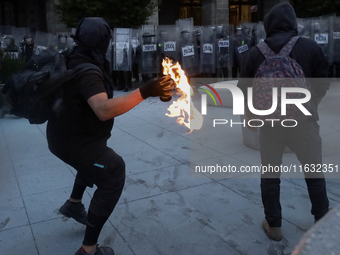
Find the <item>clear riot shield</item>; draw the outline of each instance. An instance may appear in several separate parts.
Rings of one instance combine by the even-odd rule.
[[[244,33],[248,42],[248,46],[251,47],[255,45],[256,45],[256,32],[257,24],[255,23],[251,23],[245,22],[240,25],[244,28],[243,29]]]
[[[0,40],[0,45],[3,50],[7,47],[6,46],[4,39],[4,37],[2,34]]]
[[[114,42],[113,53],[113,70],[116,71],[131,71],[131,50],[130,46],[131,34],[131,29],[127,28],[114,28],[113,33]]]
[[[221,77],[228,78],[229,74],[228,69],[231,67],[232,63],[232,44],[233,26],[228,24],[224,24],[226,25],[218,25],[216,28],[215,38],[216,58],[217,77]]]
[[[322,16],[324,17],[313,18],[311,24],[311,31],[312,37],[317,44],[321,47],[325,55],[329,62],[330,63],[334,62],[333,61],[333,35],[333,30],[332,26],[331,17],[329,16]]]
[[[15,38],[15,42],[20,48],[21,49],[23,48],[25,44],[24,41],[24,37],[27,35],[29,35],[29,29],[24,27],[24,28],[22,27],[20,28],[14,28],[13,31],[13,37]]]
[[[3,47],[4,53],[5,51],[4,57],[12,59],[19,59],[20,57],[20,49],[19,44],[20,46],[20,40],[16,39],[15,35],[15,29],[17,28],[10,26],[5,26],[5,31],[10,33],[8,33],[4,34],[3,38],[3,42],[4,48]]]
[[[34,41],[35,41],[35,53],[36,55],[40,54],[41,51],[46,50],[49,48],[51,48],[53,39],[53,35],[38,31],[36,34]]]
[[[71,37],[72,32],[58,32],[56,36],[54,38],[52,45],[57,51],[62,51],[69,50],[73,48],[73,44],[74,40]]]
[[[179,45],[180,63],[182,68],[185,72],[187,76],[193,76],[199,74],[199,58],[197,44],[196,33],[193,26],[193,19],[191,18],[189,19],[181,19],[176,21],[177,26],[178,30],[178,38],[177,40]]]
[[[311,38],[311,21],[312,20],[308,19],[297,18],[298,31],[298,35],[302,37],[309,38]]]
[[[216,71],[216,63],[215,59],[216,55],[215,38],[215,32],[214,28],[210,27],[202,27],[200,30],[200,73],[215,73]]]
[[[247,55],[249,51],[251,42],[250,42],[244,29],[243,26],[237,26],[235,32],[235,33],[232,37],[232,49],[233,53],[232,62],[233,60],[232,69],[232,78],[236,78],[241,69],[243,65],[243,61],[245,60]]]
[[[334,17],[336,16],[332,17],[333,29],[333,62],[337,65],[336,69],[337,75],[337,77],[340,77],[340,17]]]
[[[70,46],[70,48],[73,48],[75,45],[74,39],[72,37],[74,34],[75,36],[76,28],[71,28],[70,36],[68,38],[68,43]]]
[[[112,37],[108,46],[107,53],[106,52],[106,57],[110,64],[110,73],[113,69],[113,52],[114,44],[113,35],[113,31],[111,31],[111,33]]]
[[[266,37],[266,34],[265,29],[263,23],[264,22],[259,22],[256,26],[255,36],[256,40],[255,40],[256,42],[254,43],[258,44],[264,41]]]
[[[132,73],[132,77],[136,83],[137,82],[139,81],[139,77],[141,58],[142,51],[141,46],[141,30],[139,29],[132,29],[131,36],[131,55]]]
[[[175,62],[179,61],[178,49],[177,40],[177,30],[176,26],[172,25],[162,25],[158,27],[158,54],[160,58],[160,61],[167,57],[171,59]]]
[[[141,34],[142,32],[141,39],[141,47],[142,51],[141,58],[141,64],[140,68],[141,74],[157,74],[159,71],[159,62],[157,52],[157,29],[155,25],[144,25],[143,24]]]

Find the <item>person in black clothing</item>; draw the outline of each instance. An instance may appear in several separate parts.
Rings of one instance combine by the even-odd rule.
[[[109,77],[110,72],[109,63],[105,56],[111,37],[111,31],[107,23],[101,17],[83,18],[77,27],[74,39],[77,45],[67,56],[67,67],[72,68],[81,63],[89,62],[100,68],[101,72],[94,70],[68,83],[63,89],[63,105],[64,109],[61,113],[48,121],[46,134],[50,151],[59,158],[76,169],[77,173],[71,196],[59,210],[63,215],[73,218],[86,226],[85,236],[81,247],[75,255],[89,254],[104,255],[114,255],[113,249],[107,247],[97,247],[97,240],[103,226],[112,212],[121,195],[125,179],[125,164],[122,158],[105,144],[109,138],[115,117],[127,112],[148,97],[169,96],[173,94],[171,90],[175,82],[168,76],[152,79],[139,88],[121,97],[113,98],[113,86]],[[94,183],[97,187],[87,213],[81,201],[86,187],[93,187]]]
[[[238,26],[235,33],[232,37],[232,45],[233,49],[232,50],[233,54],[232,59],[233,63],[232,66],[232,78],[237,78],[240,71],[242,69],[244,60],[249,51],[249,41],[246,34],[244,29],[242,26]]]
[[[216,37],[217,60],[217,69],[216,74],[217,72],[217,77],[221,77],[228,78],[229,74],[228,70],[231,63],[232,52],[231,51],[231,41],[230,32],[228,28],[222,26],[218,26],[217,28]],[[219,41],[221,41],[227,43],[227,45],[219,45]]]
[[[135,80],[135,82],[139,82],[139,64],[141,56],[141,48],[140,46],[137,38],[133,38],[132,41],[132,76]]]
[[[59,52],[60,51],[62,51],[67,50],[68,46],[67,37],[65,34],[59,34],[58,37],[57,45],[54,49]]]
[[[312,96],[309,110],[312,114],[307,120],[299,122],[296,127],[285,128],[281,126],[264,126],[260,128],[260,144],[261,162],[262,166],[281,166],[283,153],[286,146],[290,148],[296,155],[302,166],[309,164],[322,164],[321,141],[319,131],[317,106],[329,87],[329,83],[322,84],[320,80],[308,79]],[[267,35],[265,43],[277,54],[290,39],[298,34],[295,11],[289,3],[283,2],[273,7],[269,13],[264,17],[264,25]],[[264,207],[265,219],[262,224],[267,236],[271,239],[278,241],[282,239],[281,224],[282,218],[280,200],[280,173],[261,174],[261,188],[262,200]],[[297,61],[307,78],[321,78],[327,76],[328,68],[328,63],[321,49],[316,42],[306,38],[300,37],[296,43],[289,56]],[[323,173],[305,173],[305,179],[312,206],[311,210],[316,222],[328,212],[329,203],[326,190],[326,185]],[[260,65],[265,59],[257,47],[252,47],[249,52],[241,70],[241,78],[253,78],[255,75]],[[241,88],[246,98],[247,94],[247,87],[251,86],[247,80],[241,79],[238,86]],[[247,114],[249,120],[249,110],[246,104]]]
[[[26,63],[27,63],[30,58],[32,57],[34,49],[34,44],[32,36],[28,35],[27,34],[24,38],[23,42],[22,53],[22,58],[25,64]]]

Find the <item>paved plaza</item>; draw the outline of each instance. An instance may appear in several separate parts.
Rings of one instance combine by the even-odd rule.
[[[304,233],[313,226],[314,220],[310,212],[311,207],[305,183],[301,178],[281,179],[281,199],[283,215],[282,231],[285,238],[281,242],[270,241],[263,232],[261,225],[264,215],[261,199],[259,174],[247,174],[239,178],[221,175],[218,179],[208,174],[199,173],[192,176],[193,166],[208,162],[241,166],[261,164],[259,151],[246,147],[243,143],[241,127],[230,128],[222,127],[226,132],[213,132],[212,123],[213,116],[225,116],[232,119],[232,108],[208,106],[202,129],[189,134],[186,128],[176,123],[175,119],[164,116],[171,102],[164,103],[157,98],[149,98],[123,116],[117,117],[108,145],[125,159],[127,176],[123,193],[113,213],[104,227],[99,239],[99,245],[112,247],[118,255],[268,255],[290,254]],[[85,227],[72,219],[65,218],[58,213],[58,209],[70,195],[76,171],[52,155],[48,149],[45,132],[47,125],[30,125],[27,120],[7,115],[0,122],[0,254],[17,255],[47,255],[74,254],[82,243]],[[334,82],[320,106],[320,130],[323,142],[323,162],[329,164],[340,164],[340,83]],[[332,178],[326,180],[331,208],[340,203],[340,179]],[[284,164],[299,164],[294,154],[286,153],[284,157]],[[83,201],[87,209],[94,189],[87,188]],[[194,105],[200,110],[200,99],[199,94],[195,88]],[[125,92],[117,91],[115,96],[123,95]]]

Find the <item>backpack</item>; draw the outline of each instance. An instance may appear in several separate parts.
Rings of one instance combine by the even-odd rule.
[[[102,74],[100,68],[93,64],[89,63],[83,63],[76,66],[75,68],[67,70],[66,63],[66,53],[57,53],[51,50],[45,50],[38,55],[34,55],[23,68],[19,74],[13,75],[5,86],[7,91],[7,99],[12,108],[11,113],[17,116],[27,118],[31,124],[42,124],[54,116],[56,116],[62,111],[62,86],[68,81],[80,75],[90,71]]]
[[[304,73],[300,65],[293,59],[289,55],[293,48],[299,37],[296,36],[291,38],[289,42],[287,42],[278,54],[274,53],[265,42],[260,43],[257,46],[266,59],[262,62],[257,71],[253,80],[252,86],[253,88],[253,105],[256,110],[266,110],[271,108],[273,95],[272,91],[273,87],[278,89],[278,102],[276,110],[271,115],[256,115],[257,118],[262,120],[269,119],[278,119],[281,121],[285,119],[292,119],[297,121],[306,120],[307,118],[294,104],[287,104],[286,115],[282,116],[281,113],[281,87],[299,87],[309,89],[305,79]],[[286,98],[303,98],[306,96],[301,93],[287,93]],[[304,104],[305,107],[309,108],[309,102]]]

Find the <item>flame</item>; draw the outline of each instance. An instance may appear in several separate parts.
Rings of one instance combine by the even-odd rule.
[[[177,94],[180,95],[180,98],[172,103],[167,110],[171,113],[165,113],[166,116],[173,117],[178,117],[176,122],[187,127],[190,131],[189,134],[194,130],[200,130],[203,124],[203,118],[199,111],[195,107],[191,99],[194,93],[192,88],[188,82],[188,80],[184,72],[178,62],[175,65],[170,59],[166,58],[162,61],[163,69],[163,74],[166,75],[170,74],[172,79],[176,82]]]

